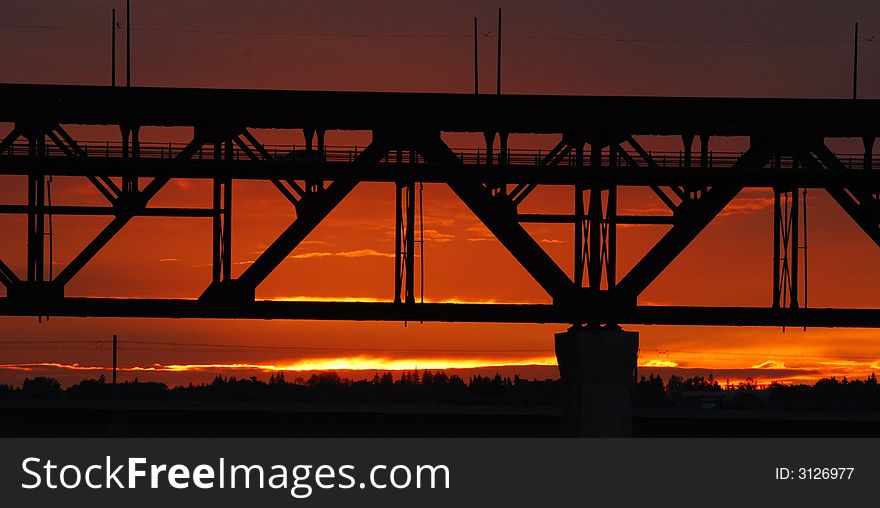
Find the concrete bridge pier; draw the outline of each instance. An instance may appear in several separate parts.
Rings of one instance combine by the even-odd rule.
[[[555,334],[555,349],[562,382],[561,434],[570,437],[632,437],[632,424],[630,398],[635,379],[638,344],[638,333],[624,331],[616,327],[592,327],[574,326],[567,331]]]

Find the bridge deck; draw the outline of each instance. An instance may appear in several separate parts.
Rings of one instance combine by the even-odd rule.
[[[618,130],[637,135],[679,134],[683,130],[707,135],[812,134],[830,137],[859,137],[880,135],[880,100],[748,98],[638,97],[605,96],[487,95],[428,93],[246,90],[15,84],[0,84],[0,122],[15,122],[23,118],[44,116],[63,124],[100,124],[115,125],[130,123],[146,126],[189,126],[209,122],[222,122],[256,128],[295,128],[309,126],[318,128],[362,130],[425,127],[450,132],[482,132],[492,129],[516,133],[558,133],[571,128],[590,130]]]

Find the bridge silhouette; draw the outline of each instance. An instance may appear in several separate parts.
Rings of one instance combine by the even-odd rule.
[[[0,301],[0,315],[260,318],[646,324],[817,326],[880,326],[879,309],[808,308],[802,300],[800,188],[824,189],[876,244],[880,245],[879,161],[872,155],[880,103],[870,100],[748,99],[541,96],[136,88],[0,84],[5,104],[0,110],[0,121],[15,123],[13,129],[0,143],[0,175],[28,175],[28,204],[0,204],[1,213],[28,215],[27,273],[21,276],[0,260],[0,280],[8,292]],[[388,182],[397,185],[395,292],[388,302],[257,301],[255,289],[360,182]],[[549,295],[551,304],[418,303],[415,293],[415,185],[419,182],[446,183]],[[775,214],[772,296],[766,307],[687,307],[638,304],[638,297],[741,190],[756,187],[773,189]],[[194,299],[123,299],[66,297],[64,287],[131,219],[138,216],[203,217],[213,218],[212,282]],[[267,180],[292,203],[295,219],[239,277],[231,277],[232,191],[234,180]],[[113,220],[51,279],[46,275],[45,220],[48,215],[109,216]],[[617,228],[629,224],[664,224],[672,227],[626,274],[617,273]],[[173,178],[209,179],[214,185],[212,208],[173,208],[150,206],[151,199]],[[524,223],[571,224],[575,231],[573,278],[522,228]],[[60,206],[47,203],[45,179],[49,175],[86,177],[107,200],[107,206]],[[570,214],[519,213],[518,207],[536,187],[545,185],[568,186],[576,191]],[[649,187],[668,208],[668,214],[626,215],[617,213],[618,186]],[[194,135],[189,143],[140,143],[139,127],[191,127]],[[250,130],[263,128],[304,129],[305,147],[263,145]],[[506,146],[509,134],[556,134],[559,143],[549,152],[512,150]],[[324,133],[336,130],[371,130],[373,140],[367,147],[326,147]],[[89,142],[73,139],[64,125],[115,125],[121,137]],[[444,143],[440,133],[476,132],[485,135],[486,148],[456,152]],[[681,142],[681,151],[661,154],[647,151],[638,141],[639,136],[671,136]],[[713,136],[749,136],[750,147],[741,154],[710,151]],[[845,137],[863,139],[864,155],[835,155],[824,140]]]
[[[0,175],[26,175],[27,204],[0,204],[0,213],[27,215],[27,274],[21,275],[0,259],[0,280],[8,294],[0,300],[0,315],[228,318],[566,323],[574,327],[556,336],[556,350],[565,391],[563,412],[568,434],[624,435],[629,432],[627,405],[638,345],[637,333],[620,331],[619,325],[638,324],[880,327],[880,308],[809,308],[805,299],[802,189],[823,189],[870,238],[880,247],[880,163],[872,152],[879,129],[880,101],[860,100],[607,97],[140,88],[2,84],[0,120],[15,126],[0,143]],[[256,289],[360,182],[388,182],[396,186],[394,295],[386,302],[257,301]],[[551,298],[549,304],[424,303],[416,296],[416,185],[423,182],[446,184]],[[774,198],[774,243],[772,296],[764,307],[639,305],[639,296],[744,188],[771,188]],[[88,298],[65,296],[65,287],[135,216],[211,217],[213,235],[212,280],[203,292],[190,299]],[[292,205],[292,222],[238,277],[232,277],[232,191],[236,180],[269,180]],[[46,219],[55,215],[112,217],[111,221],[56,274],[46,274]],[[632,224],[663,224],[671,227],[625,274],[617,271],[617,228]],[[214,183],[211,208],[150,206],[152,198],[174,178],[206,179]],[[574,229],[572,277],[522,227],[528,223],[569,224]],[[85,177],[108,202],[105,206],[52,205],[47,199],[46,178],[50,176]],[[570,214],[521,213],[519,207],[537,187],[567,186],[575,190]],[[620,186],[649,188],[665,206],[666,212],[637,215],[618,214],[617,193]],[[189,143],[141,143],[138,130],[149,126],[193,128]],[[559,142],[545,152],[509,149],[510,134],[554,134]],[[303,129],[304,147],[263,144],[253,131],[260,129]],[[326,147],[327,131],[370,130],[373,139],[366,147]],[[110,125],[119,128],[119,139],[75,140],[66,125]],[[485,139],[485,148],[456,151],[445,143],[441,133],[479,133]],[[711,151],[713,137],[748,136],[749,146],[742,154]],[[682,144],[678,152],[658,153],[645,150],[639,138],[658,135]],[[865,151],[856,155],[835,153],[826,142],[835,138],[860,138]]]

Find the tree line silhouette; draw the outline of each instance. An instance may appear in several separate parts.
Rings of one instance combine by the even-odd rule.
[[[396,377],[391,372],[377,373],[370,379],[353,380],[342,377],[336,372],[328,371],[288,380],[283,373],[272,374],[266,381],[253,377],[244,378],[216,376],[212,382],[170,387],[163,383],[134,380],[112,385],[102,376],[96,379],[86,379],[63,389],[58,380],[48,377],[26,378],[20,388],[0,383],[0,399],[87,400],[141,400],[307,402],[506,405],[529,406],[559,406],[561,384],[557,379],[529,380],[518,377],[486,376],[476,375],[466,379],[440,371],[403,371]],[[659,375],[641,376],[633,387],[633,406],[649,408],[757,409],[838,411],[845,410],[880,411],[880,385],[873,373],[864,380],[822,379],[811,385],[788,385],[776,383],[760,387],[752,378],[735,384],[721,384],[712,375],[683,378],[673,375],[665,382]]]
[[[664,407],[736,409],[809,410],[824,411],[880,411],[880,387],[875,374],[871,373],[865,380],[850,380],[845,377],[839,380],[835,377],[819,379],[814,385],[773,383],[761,387],[752,377],[735,384],[726,383],[722,385],[711,374],[707,377],[697,376],[684,379],[673,374],[666,383],[657,375],[641,376],[634,388],[633,396],[636,405],[644,407]]]
[[[64,389],[56,379],[46,377],[26,378],[21,387],[0,384],[0,399],[107,400],[112,398],[134,400],[233,401],[383,403],[434,403],[543,405],[559,403],[559,389],[557,380],[526,380],[519,377],[502,377],[499,373],[492,377],[477,375],[466,380],[457,375],[450,375],[442,371],[404,371],[396,377],[391,372],[377,373],[370,379],[358,380],[347,379],[332,371],[311,374],[307,379],[299,377],[289,381],[283,373],[272,374],[266,382],[254,376],[245,378],[217,376],[209,383],[169,387],[163,383],[134,380],[112,385],[102,376],[96,379],[83,380]]]

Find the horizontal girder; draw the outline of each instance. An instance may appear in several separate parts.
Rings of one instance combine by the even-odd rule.
[[[835,309],[813,308],[807,309],[739,307],[659,306],[606,307],[602,306],[575,307],[549,304],[420,303],[271,301],[262,300],[223,305],[208,301],[175,299],[144,299],[86,298],[66,297],[28,305],[20,305],[7,298],[0,298],[0,316],[34,316],[45,315],[75,317],[204,318],[285,319],[374,321],[477,322],[519,323],[570,323],[577,320],[613,316],[618,324],[646,325],[795,326],[824,327],[880,327],[880,309]]]
[[[644,97],[525,95],[488,95],[428,93],[245,90],[121,87],[60,85],[0,84],[3,106],[0,110],[0,122],[12,122],[39,117],[48,121],[73,124],[163,126],[190,126],[223,123],[258,128],[301,128],[369,130],[392,128],[411,128],[414,124],[451,132],[559,133],[573,129],[611,133],[617,130],[625,135],[700,134],[708,135],[809,134],[839,137],[875,136],[880,134],[880,100]],[[413,111],[418,111],[417,121],[413,121]]]
[[[656,186],[679,185],[706,186],[733,184],[745,187],[797,186],[811,188],[824,188],[843,185],[867,189],[880,189],[880,171],[844,170],[839,171],[805,168],[783,170],[763,167],[709,168],[692,167],[638,168],[592,168],[588,171],[574,167],[542,167],[517,165],[388,163],[352,162],[295,162],[280,160],[256,160],[140,159],[134,161],[109,158],[52,158],[35,159],[22,156],[0,157],[0,175],[51,174],[55,176],[125,176],[209,179],[224,177],[246,180],[307,179],[333,180],[354,178],[362,182],[396,182],[402,179],[433,183],[446,183],[458,181],[550,185],[587,185]]]

